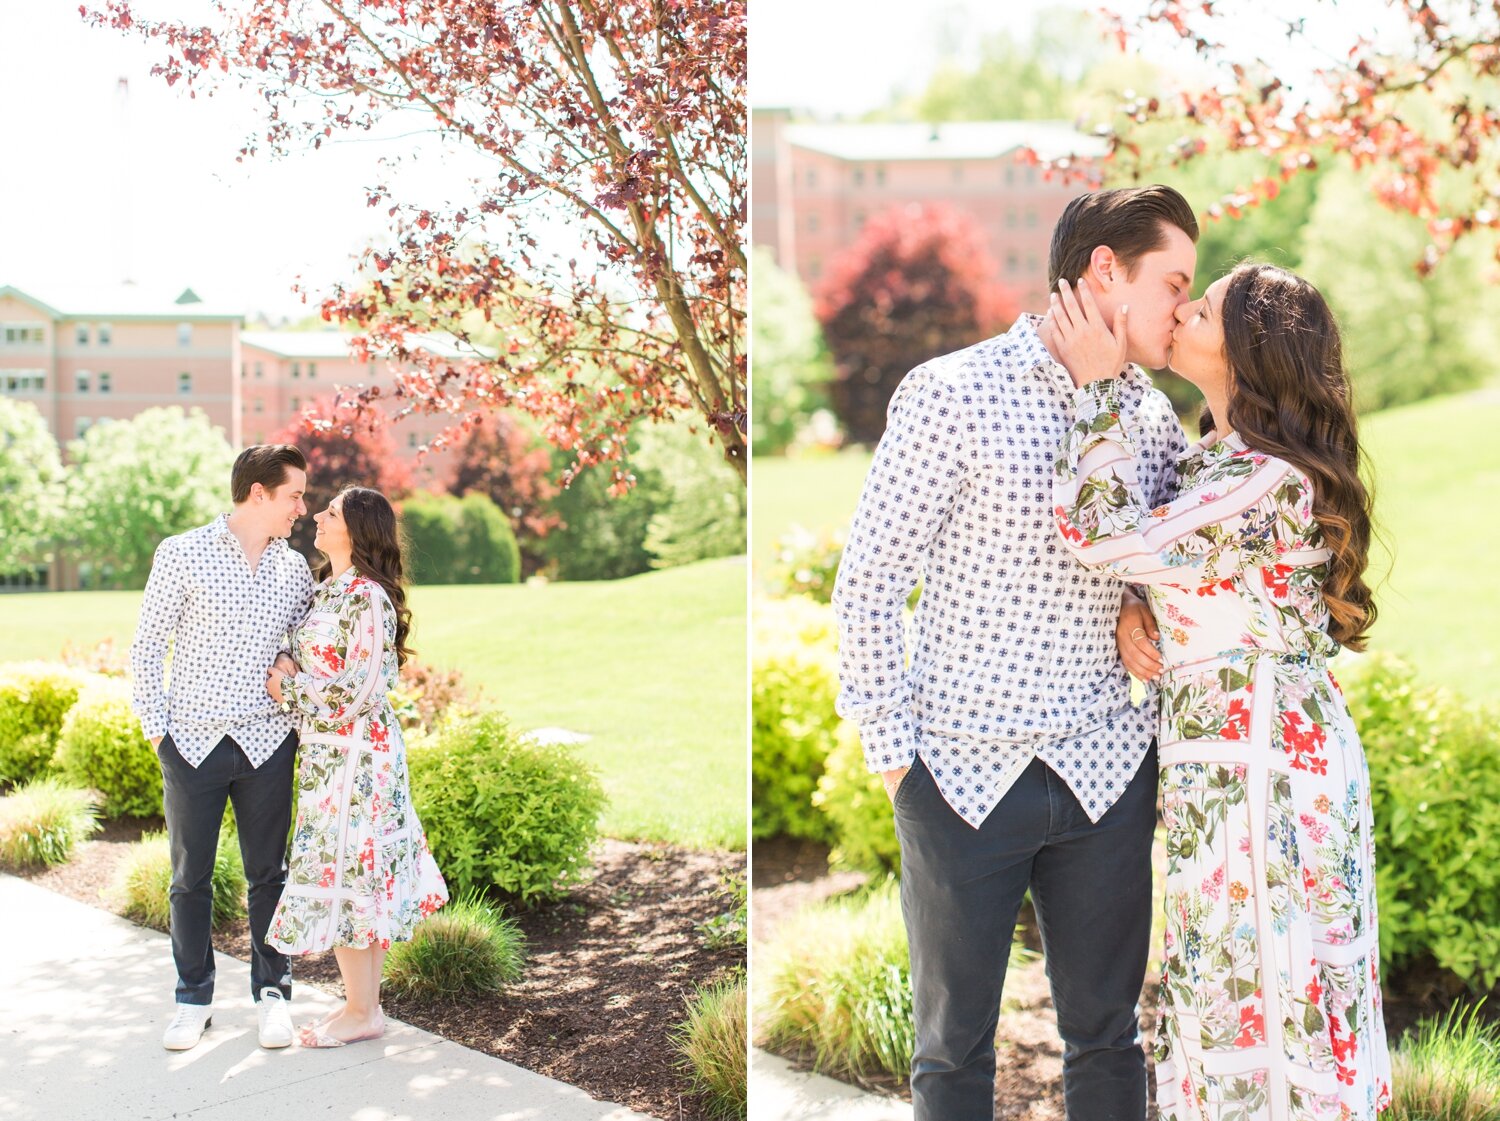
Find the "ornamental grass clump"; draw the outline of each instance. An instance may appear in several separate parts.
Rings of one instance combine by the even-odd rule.
[[[99,829],[95,800],[89,792],[68,787],[55,778],[44,778],[32,781],[0,799],[0,866],[13,871],[26,871],[63,864],[70,859],[76,844]]]
[[[163,931],[169,929],[170,917],[171,858],[167,833],[147,833],[132,846],[122,861],[114,885],[114,891],[122,903],[125,917]],[[246,882],[236,834],[228,828],[221,830],[212,875],[213,901],[212,924],[216,929],[246,914]]]
[[[1392,1054],[1392,1108],[1387,1116],[1390,1121],[1500,1121],[1500,1025],[1480,1018],[1480,1004],[1452,1006],[1445,1017],[1423,1020]]]
[[[914,1044],[913,1015],[907,940],[895,881],[887,881],[866,893],[807,908],[781,928],[757,965],[757,1022],[767,1047],[810,1059],[816,1071],[855,1077],[878,1073],[907,1078]]]
[[[678,1065],[688,1076],[693,1092],[700,1096],[708,1115],[720,1121],[731,1119],[743,1120],[747,1114],[747,996],[743,974],[697,989],[687,1003],[687,1019],[673,1032],[673,1044],[678,1054]]]
[[[384,964],[384,982],[391,993],[429,998],[478,996],[497,993],[522,978],[526,956],[526,940],[517,922],[503,916],[501,909],[471,890],[417,925],[410,941],[393,943]]]

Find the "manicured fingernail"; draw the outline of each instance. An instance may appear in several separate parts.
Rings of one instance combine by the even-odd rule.
[[[1128,315],[1129,308],[1128,304],[1122,306],[1121,311],[1122,316]]]
[[[1059,278],[1059,287],[1067,287],[1069,282],[1064,278]]]

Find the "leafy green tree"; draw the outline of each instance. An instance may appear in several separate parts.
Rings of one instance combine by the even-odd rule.
[[[819,324],[813,314],[811,299],[798,277],[777,267],[769,249],[756,247],[753,262],[755,281],[752,294],[752,344],[754,349],[752,407],[752,451],[754,455],[778,454],[785,450],[815,411],[829,406],[826,387],[834,372]]]
[[[230,508],[230,471],[236,454],[220,429],[215,428],[200,409],[187,414],[180,406],[150,408],[129,419],[97,423],[67,447],[73,467],[68,477],[67,498],[73,544],[83,561],[112,570],[115,585],[143,587],[156,547],[163,538],[204,524]]]
[[[56,443],[36,407],[28,402],[14,402],[0,397],[0,573],[10,573],[50,561],[54,536],[60,527],[64,496],[64,475]]]
[[[664,504],[649,521],[644,544],[655,568],[665,568],[709,558],[743,554],[746,547],[746,492],[733,468],[724,461],[722,454],[680,423],[643,430],[636,462],[662,480]]]
[[[617,496],[611,494],[611,478],[605,471],[589,470],[577,474],[566,488],[552,499],[551,508],[561,518],[561,525],[548,534],[544,544],[555,578],[562,580],[592,580],[615,579],[650,571],[653,557],[645,543],[652,519],[667,501],[662,478],[653,470],[633,462],[635,483],[627,493]],[[573,461],[569,452],[554,452],[554,469],[560,473]]]
[[[1484,281],[1495,247],[1493,235],[1472,234],[1457,243],[1423,279],[1413,266],[1431,237],[1423,220],[1391,211],[1376,200],[1363,176],[1340,168],[1323,176],[1300,249],[1303,271],[1322,290],[1339,317],[1357,407],[1366,412],[1476,385],[1494,371],[1500,346],[1500,294]]]

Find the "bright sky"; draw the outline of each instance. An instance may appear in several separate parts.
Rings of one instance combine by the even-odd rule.
[[[858,115],[888,103],[893,93],[919,91],[936,65],[946,57],[973,58],[984,36],[1008,30],[1018,38],[1028,37],[1038,17],[1066,8],[1096,11],[1105,6],[1131,19],[1147,9],[1150,0],[1110,0],[1088,3],[1047,0],[943,0],[927,10],[903,0],[750,0],[751,100],[755,106],[805,108],[822,115]],[[1391,20],[1386,0],[1342,0],[1336,5],[1301,0],[1258,0],[1233,4],[1248,16],[1226,28],[1224,39],[1273,59],[1284,81],[1340,57],[1358,34],[1370,35]],[[1279,11],[1307,19],[1311,40],[1334,52],[1317,59],[1307,48],[1295,56],[1288,49],[1283,27],[1269,17]],[[1165,35],[1158,35],[1145,53],[1161,65],[1188,73],[1195,65],[1188,51],[1168,49]]]
[[[408,197],[439,202],[464,195],[468,174],[482,167],[476,157],[447,150],[432,136],[344,142],[278,162],[263,155],[236,164],[236,154],[255,123],[256,97],[235,89],[193,100],[148,73],[160,54],[128,35],[86,28],[68,0],[0,4],[0,105],[4,106],[5,171],[0,176],[0,207],[6,233],[0,251],[0,284],[33,285],[57,292],[74,283],[93,288],[119,282],[128,275],[145,288],[177,291],[189,285],[208,301],[297,318],[310,313],[289,290],[299,276],[316,286],[351,277],[356,254],[385,229],[386,210],[367,208],[364,188],[382,179],[378,159],[395,153],[409,156],[397,173]],[[204,12],[205,0],[146,0],[137,10]],[[116,90],[121,77],[129,82],[128,128]]]

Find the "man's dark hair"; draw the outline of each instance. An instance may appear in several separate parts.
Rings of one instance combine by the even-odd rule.
[[[1178,227],[1196,243],[1200,232],[1195,215],[1184,197],[1172,188],[1157,184],[1143,187],[1100,190],[1081,195],[1068,204],[1053,230],[1049,258],[1049,289],[1056,292],[1059,278],[1073,280],[1086,275],[1094,249],[1102,245],[1111,249],[1126,271],[1126,279],[1130,279],[1141,257],[1165,246],[1164,224]]]
[[[267,490],[274,490],[286,481],[288,467],[307,472],[307,462],[302,452],[295,446],[286,444],[253,445],[240,453],[233,466],[231,477],[231,498],[236,505],[249,500],[253,484],[259,483]]]

